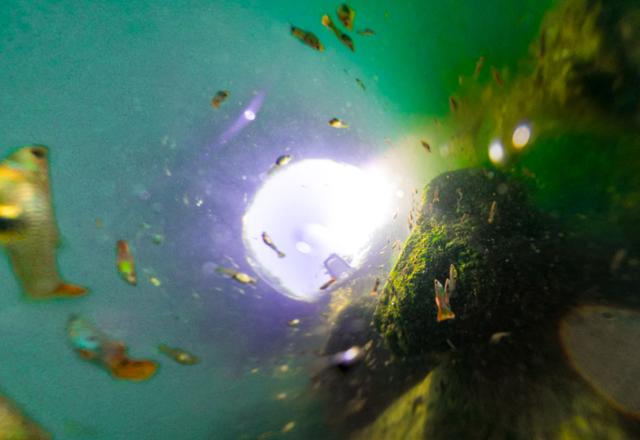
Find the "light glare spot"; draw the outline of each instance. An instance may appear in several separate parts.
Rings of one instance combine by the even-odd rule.
[[[489,146],[489,156],[492,162],[499,163],[503,161],[504,157],[504,148],[501,142],[495,139]]]
[[[244,113],[245,120],[246,119],[250,121],[251,121],[255,120],[256,116],[256,115],[253,111],[249,110],[246,110]]]
[[[300,241],[296,243],[296,249],[301,253],[305,254],[309,254],[311,251],[312,250],[310,245],[307,243],[303,241]]]
[[[529,126],[525,124],[520,124],[522,125],[517,126],[513,133],[512,140],[514,147],[520,149],[526,146],[530,139],[531,131]]]

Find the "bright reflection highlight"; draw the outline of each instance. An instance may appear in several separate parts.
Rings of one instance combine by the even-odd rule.
[[[354,268],[362,263],[374,231],[391,219],[391,202],[395,192],[383,174],[375,168],[360,169],[354,166],[329,160],[307,160],[293,163],[273,174],[257,192],[243,219],[243,236],[254,270],[282,293],[298,300],[313,301],[320,296],[319,287],[330,278],[323,263],[330,255],[336,254]],[[281,259],[260,240],[263,231],[268,232],[274,242],[287,256]]]
[[[495,139],[489,146],[489,157],[493,163],[501,163],[504,159],[505,155],[503,146],[501,142]]]
[[[244,116],[247,120],[251,121],[255,120],[256,116],[255,112],[254,112],[251,110],[247,110],[244,112]]]
[[[531,134],[531,130],[529,125],[525,124],[519,124],[514,131],[512,137],[512,142],[515,148],[521,149],[526,146],[530,139]]]

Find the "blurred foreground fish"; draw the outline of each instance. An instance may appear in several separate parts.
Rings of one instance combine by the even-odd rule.
[[[430,144],[423,140],[421,140],[421,143],[423,147],[427,152],[431,153],[431,148]]]
[[[365,29],[358,30],[357,33],[362,36],[373,36],[376,34],[374,30],[369,28],[365,28]]]
[[[183,365],[194,365],[199,363],[200,359],[196,356],[182,349],[178,348],[174,348],[169,346],[165,344],[161,344],[157,347],[159,351],[179,363]]]
[[[337,281],[337,278],[333,277],[330,278],[330,279],[320,286],[319,290],[325,290],[328,288]]]
[[[7,398],[0,396],[0,440],[51,440],[52,436],[39,427],[36,423],[30,420],[16,407],[14,403],[9,401]]]
[[[245,273],[234,270],[221,267],[219,267],[215,270],[219,273],[224,274],[228,276],[238,282],[244,284],[256,284],[257,280],[249,275]]]
[[[346,28],[351,31],[353,27],[355,16],[355,11],[348,5],[345,3],[338,7],[336,12],[339,19]]]
[[[337,118],[332,118],[328,123],[331,127],[338,128],[348,128],[349,126],[350,125],[346,124],[339,119]]]
[[[73,314],[69,319],[67,326],[68,337],[74,349],[84,360],[92,362],[107,370],[116,378],[135,381],[147,380],[154,375],[157,369],[157,364],[150,360],[135,360],[128,357],[126,345],[122,342],[110,340],[90,322]]]
[[[355,51],[355,47],[353,41],[350,36],[338,29],[333,22],[329,16],[325,14],[322,18],[321,23],[326,27],[333,32],[340,41],[352,51]]]
[[[117,268],[122,278],[130,284],[135,286],[137,283],[137,277],[135,268],[135,264],[132,253],[130,251],[127,241],[123,240],[118,240],[116,244],[116,256]]]
[[[225,100],[230,96],[230,92],[225,90],[221,90],[216,93],[212,99],[211,104],[212,108],[218,109]]]
[[[479,75],[481,71],[484,64],[485,58],[484,56],[480,56],[476,63],[474,73],[474,78],[477,78]]]
[[[285,257],[285,253],[279,250],[267,232],[263,232],[261,236],[262,237],[262,241],[277,254],[279,258],[283,258]]]
[[[450,264],[449,275],[449,292],[451,296],[453,296],[455,292],[457,284],[458,276],[458,274],[454,264]]]
[[[376,277],[374,285],[370,293],[371,296],[377,296],[378,292],[378,289],[380,285],[380,279]]]
[[[302,29],[295,26],[291,26],[290,29],[292,35],[307,45],[318,51],[323,51],[324,47],[316,35],[311,32],[302,30]]]
[[[64,282],[58,272],[56,258],[56,248],[59,243],[58,234],[52,203],[49,175],[48,149],[40,145],[33,145],[19,148],[0,163],[0,243],[6,247],[14,272],[21,284],[24,292],[31,298],[42,299],[79,296],[87,293],[85,288]]]
[[[440,322],[445,320],[454,319],[455,315],[450,307],[449,300],[449,286],[450,282],[447,278],[447,280],[444,287],[437,279],[434,280],[435,292],[435,300],[437,307],[437,321]]]

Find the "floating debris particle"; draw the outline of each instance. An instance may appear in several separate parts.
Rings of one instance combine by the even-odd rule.
[[[135,286],[137,283],[137,278],[134,259],[126,240],[118,240],[116,244],[116,250],[117,268],[122,278],[130,284]]]
[[[288,396],[286,392],[280,392],[275,396],[276,400],[282,401],[286,400]]]
[[[346,28],[351,31],[353,27],[355,16],[355,12],[348,4],[344,3],[337,8],[337,15],[339,19]]]
[[[492,344],[496,344],[500,342],[503,339],[510,336],[510,332],[496,332],[490,337],[490,341],[488,341]]]
[[[196,356],[182,349],[178,348],[174,348],[169,346],[165,344],[161,344],[157,347],[159,351],[179,363],[183,365],[194,365],[199,363],[200,359]]]
[[[347,128],[350,126],[349,125],[344,123],[344,122],[337,118],[332,118],[328,123],[331,127],[338,128]]]
[[[451,112],[456,112],[458,107],[458,104],[456,100],[453,96],[450,96],[449,99],[449,104]]]
[[[259,368],[254,368],[250,370],[250,373],[253,374],[257,374],[259,372]]]
[[[96,218],[95,220],[95,224],[96,228],[101,229],[105,226],[100,218]]]
[[[482,69],[484,64],[485,58],[484,56],[480,56],[477,61],[475,67],[474,74],[474,78],[477,78],[479,75]]]
[[[360,78],[356,78],[355,80],[358,85],[360,86],[363,91],[366,91],[366,87],[364,83]]]
[[[431,148],[430,144],[423,140],[421,140],[421,143],[423,147],[427,152],[431,153]]]
[[[221,90],[216,93],[212,99],[211,104],[212,108],[218,109],[225,100],[230,96],[230,92],[226,90]]]
[[[291,34],[305,44],[314,49],[318,51],[323,51],[324,47],[317,36],[311,32],[305,31],[302,29],[295,26],[291,26],[290,29]]]
[[[280,366],[279,365],[278,370],[279,372],[284,374],[289,372],[289,366],[286,364],[284,364]]]
[[[612,258],[610,265],[610,271],[613,275],[614,274],[619,270],[628,252],[624,249],[620,249],[615,252],[615,253]]]
[[[376,35],[376,33],[373,29],[367,28],[363,29],[361,29],[357,31],[358,34],[362,36],[372,36]]]
[[[284,425],[284,426],[282,429],[282,433],[287,433],[291,431],[295,428],[296,423],[293,421],[291,421]]]
[[[487,220],[488,224],[493,224],[495,217],[497,213],[497,203],[494,199],[491,204],[490,206],[488,218]]]
[[[494,80],[496,84],[500,87],[502,87],[504,83],[503,82],[502,78],[499,72],[496,68],[492,66],[491,69],[491,73]]]
[[[161,282],[157,277],[153,276],[152,275],[149,279],[149,281],[153,286],[157,287],[161,286],[162,283]]]
[[[159,245],[163,244],[165,239],[164,235],[158,233],[153,235],[152,240],[154,244]]]
[[[296,318],[294,319],[290,319],[292,320],[287,321],[287,325],[290,327],[294,328],[299,326],[300,322],[300,319]]]
[[[458,275],[457,271],[453,263],[450,265],[449,274],[449,290],[450,296],[453,296],[457,285]]]
[[[267,232],[262,232],[262,235],[261,235],[263,243],[273,250],[277,255],[279,258],[283,258],[286,256],[285,253],[278,249],[272,239]]]

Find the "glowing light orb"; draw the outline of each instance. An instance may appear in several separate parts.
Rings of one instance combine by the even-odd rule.
[[[256,116],[255,112],[254,112],[251,110],[248,110],[244,111],[244,116],[246,120],[251,121],[255,120]]]
[[[501,163],[505,157],[505,153],[504,148],[501,142],[497,140],[493,140],[489,147],[489,157],[492,162],[497,163]]]
[[[512,142],[515,148],[520,149],[525,147],[528,143],[530,139],[531,134],[531,130],[529,125],[525,124],[521,124],[516,127],[513,133],[512,138]]]
[[[395,191],[382,174],[374,169],[361,169],[354,166],[329,160],[314,159],[293,163],[271,175],[254,196],[243,219],[243,240],[254,269],[262,278],[283,294],[298,300],[315,301],[322,293],[319,288],[331,277],[324,263],[334,253],[355,269],[362,264],[374,232],[391,218],[391,204]],[[261,241],[261,235],[264,230],[268,233],[276,245],[287,257],[281,258]]]

